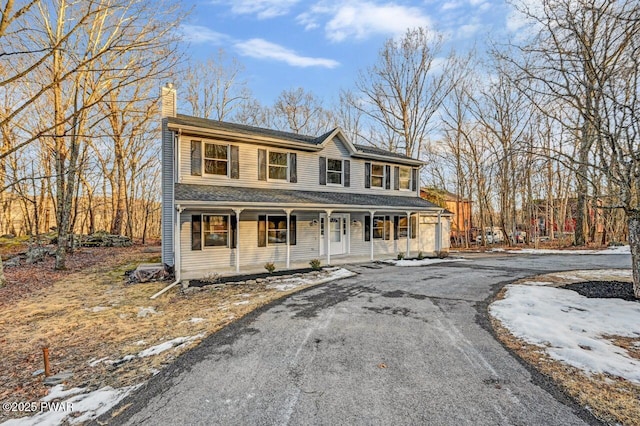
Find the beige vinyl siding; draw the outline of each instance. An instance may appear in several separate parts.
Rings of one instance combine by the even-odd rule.
[[[201,138],[182,135],[180,139],[180,158],[179,183],[243,187],[305,190],[320,191],[353,192],[409,197],[416,197],[417,193],[409,191],[398,191],[391,189],[372,188],[368,189],[364,187],[365,160],[350,158],[348,149],[338,137],[331,141],[319,152],[312,152],[284,150],[297,153],[297,183],[293,183],[277,180],[258,181],[258,149],[270,149],[269,147],[243,143],[230,143],[239,147],[239,179],[231,179],[225,176],[213,176],[209,175],[197,176],[191,176],[190,141],[197,140],[219,144],[230,144],[225,142],[207,138]],[[350,187],[323,185],[319,185],[319,162],[317,158],[321,157],[350,160]],[[393,164],[389,165],[393,175]],[[283,151],[282,147],[274,150]],[[377,160],[375,163],[386,164]]]
[[[180,227],[181,271],[183,279],[201,278],[211,273],[226,273],[235,272],[236,249],[231,249],[227,247],[204,247],[200,250],[191,250],[191,216],[198,214],[228,214],[233,216],[233,212],[229,210],[186,210],[181,214]],[[262,212],[252,211],[242,212],[238,233],[238,248],[240,252],[240,267],[262,265],[267,262],[274,262],[279,270],[286,266],[286,245],[273,245],[265,247],[258,247],[258,216],[263,214],[272,215],[285,215],[281,210],[266,210]],[[312,224],[313,219],[317,219],[319,214],[307,212],[295,212],[291,215],[296,217],[296,245],[292,245],[290,249],[290,258],[291,262],[310,260],[318,257],[319,239],[319,224]]]

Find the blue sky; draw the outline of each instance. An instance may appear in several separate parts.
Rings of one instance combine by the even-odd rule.
[[[187,5],[193,7],[193,12],[182,28],[187,44],[187,49],[192,56],[203,59],[222,47],[229,55],[236,56],[245,67],[244,77],[256,98],[265,104],[272,104],[281,90],[302,87],[323,98],[327,107],[336,99],[340,89],[353,87],[358,71],[375,62],[378,51],[387,38],[400,36],[410,27],[424,26],[443,32],[449,44],[459,50],[465,50],[477,44],[480,49],[487,38],[499,39],[517,28],[503,0],[402,1],[366,0],[188,0]]]

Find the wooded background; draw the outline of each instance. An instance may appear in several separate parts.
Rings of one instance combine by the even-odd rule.
[[[490,42],[463,53],[447,49],[443,35],[426,28],[408,29],[404,37],[387,40],[380,48],[377,61],[361,71],[353,86],[338,93],[313,93],[303,88],[285,88],[271,106],[254,99],[241,62],[221,49],[204,62],[191,59],[180,43],[180,25],[186,15],[178,2],[142,0],[30,1],[3,0],[0,24],[0,207],[0,233],[38,235],[55,227],[58,235],[57,267],[62,269],[71,234],[104,230],[142,240],[158,237],[160,224],[159,87],[169,81],[176,82],[181,113],[313,135],[340,126],[354,143],[374,145],[427,161],[421,184],[444,189],[472,202],[476,227],[500,226],[508,234],[524,229],[530,236],[568,234],[575,244],[631,241],[637,264],[640,233],[640,3],[635,0],[543,0],[533,8],[526,2],[512,3],[526,23],[516,41]]]

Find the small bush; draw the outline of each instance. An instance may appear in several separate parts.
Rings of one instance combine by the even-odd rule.
[[[419,260],[423,260],[425,257],[422,251],[419,251],[418,256],[417,254],[417,259]]]
[[[264,267],[269,273],[273,273],[274,272],[276,268],[274,263],[272,262],[268,262],[266,263],[265,263]]]
[[[309,263],[310,267],[314,270],[320,270],[321,263],[319,259],[312,259]]]
[[[213,272],[209,272],[200,280],[206,283],[213,284],[214,284],[219,282],[221,277],[219,273]]]
[[[444,250],[440,251],[439,250],[436,254],[438,258],[443,259],[448,257],[449,256],[449,252]]]
[[[397,260],[403,260],[405,257],[405,253],[403,252],[399,252],[397,255]]]

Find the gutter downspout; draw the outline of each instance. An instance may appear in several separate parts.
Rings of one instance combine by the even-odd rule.
[[[182,207],[178,204],[176,205],[177,215],[177,219],[174,225],[174,258],[175,260],[174,265],[175,277],[175,281],[152,296],[151,295],[150,299],[155,299],[180,283],[181,280],[180,275],[180,265],[181,261],[180,254],[180,232],[179,228],[180,218],[181,213],[184,211],[184,207]]]
[[[436,249],[437,254],[441,251],[442,247],[442,229],[441,216],[445,209],[441,209],[438,213],[437,220],[437,230]]]

